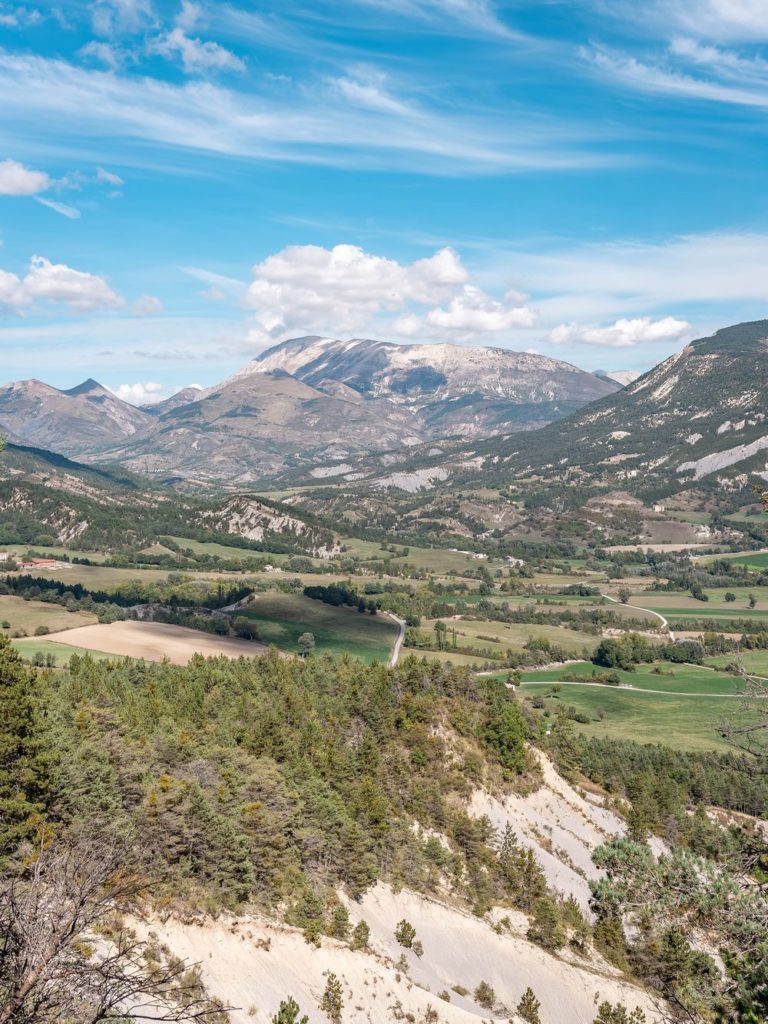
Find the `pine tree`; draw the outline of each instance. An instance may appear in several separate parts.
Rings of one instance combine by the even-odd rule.
[[[541,1004],[530,987],[528,987],[523,994],[517,1006],[516,1011],[518,1015],[530,1024],[540,1024],[540,1017],[539,1013]]]
[[[557,951],[565,944],[566,936],[560,922],[557,906],[551,898],[545,897],[538,901],[535,908],[534,919],[527,932],[527,938],[552,952]]]
[[[354,950],[364,949],[367,947],[370,936],[370,928],[365,920],[360,920],[353,930],[350,947]]]
[[[335,974],[331,972],[327,977],[327,981],[321,1004],[321,1008],[326,1014],[333,1024],[340,1024],[343,1007],[343,995],[341,982]]]
[[[346,940],[349,934],[350,928],[350,921],[348,909],[342,904],[338,904],[334,909],[331,920],[330,931],[331,936],[341,940]]]
[[[47,802],[51,785],[52,755],[47,751],[43,733],[43,718],[41,707],[44,701],[36,676],[24,663],[7,638],[0,636],[0,860],[14,853],[21,841],[33,833]]]
[[[308,1016],[304,1015],[299,1019],[300,1008],[292,996],[281,1002],[277,1014],[273,1016],[271,1024],[308,1024]]]

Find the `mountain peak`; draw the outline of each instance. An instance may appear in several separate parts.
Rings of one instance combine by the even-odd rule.
[[[78,385],[70,389],[64,390],[62,393],[72,397],[77,397],[82,395],[95,394],[112,394],[107,389],[93,378],[89,378]]]

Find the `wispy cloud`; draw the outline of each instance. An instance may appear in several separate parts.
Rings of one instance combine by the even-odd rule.
[[[60,202],[38,196],[35,196],[35,201],[40,204],[71,220],[75,220],[79,219],[81,215],[80,211],[76,208]]]
[[[638,91],[690,99],[762,108],[768,107],[768,65],[760,58],[750,59],[713,47],[704,47],[687,40],[676,41],[660,58],[646,60],[618,51],[598,48],[582,49],[582,56],[602,77]]]
[[[509,40],[524,38],[523,33],[514,29],[501,20],[491,0],[357,0],[358,5],[381,9],[389,16],[409,19],[428,24],[432,30],[448,33],[455,32],[458,26],[462,31],[471,30],[477,33]]]
[[[177,84],[148,77],[139,78],[78,67],[64,61],[0,52],[0,91],[7,99],[6,120],[20,128],[34,122],[40,130],[65,128],[72,147],[76,149],[81,139],[99,137],[106,141],[133,139],[168,148],[181,148],[214,154],[343,166],[393,168],[448,175],[486,173],[503,174],[532,169],[559,170],[613,165],[626,162],[607,155],[598,144],[606,141],[593,129],[556,118],[538,118],[517,113],[500,120],[490,113],[463,115],[451,107],[424,106],[402,99],[389,78],[385,103],[369,83],[357,81],[354,98],[350,93],[352,78],[344,88],[313,82],[278,97],[197,81]],[[381,109],[370,109],[375,100]]]

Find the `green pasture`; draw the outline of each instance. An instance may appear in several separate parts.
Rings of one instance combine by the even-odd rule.
[[[297,653],[298,639],[302,633],[311,632],[315,637],[317,653],[348,654],[367,662],[388,660],[399,628],[388,616],[363,614],[346,606],[336,607],[299,595],[268,592],[258,596],[242,613],[258,623],[260,639],[290,653]]]

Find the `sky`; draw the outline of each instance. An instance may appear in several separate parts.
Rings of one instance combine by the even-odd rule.
[[[763,0],[333,0],[0,0],[0,381],[36,377],[63,389],[92,376],[132,402],[156,401],[187,385],[212,386],[277,341],[306,334],[494,346],[540,352],[592,370],[646,369],[694,338],[731,323],[768,317],[768,4]]]

